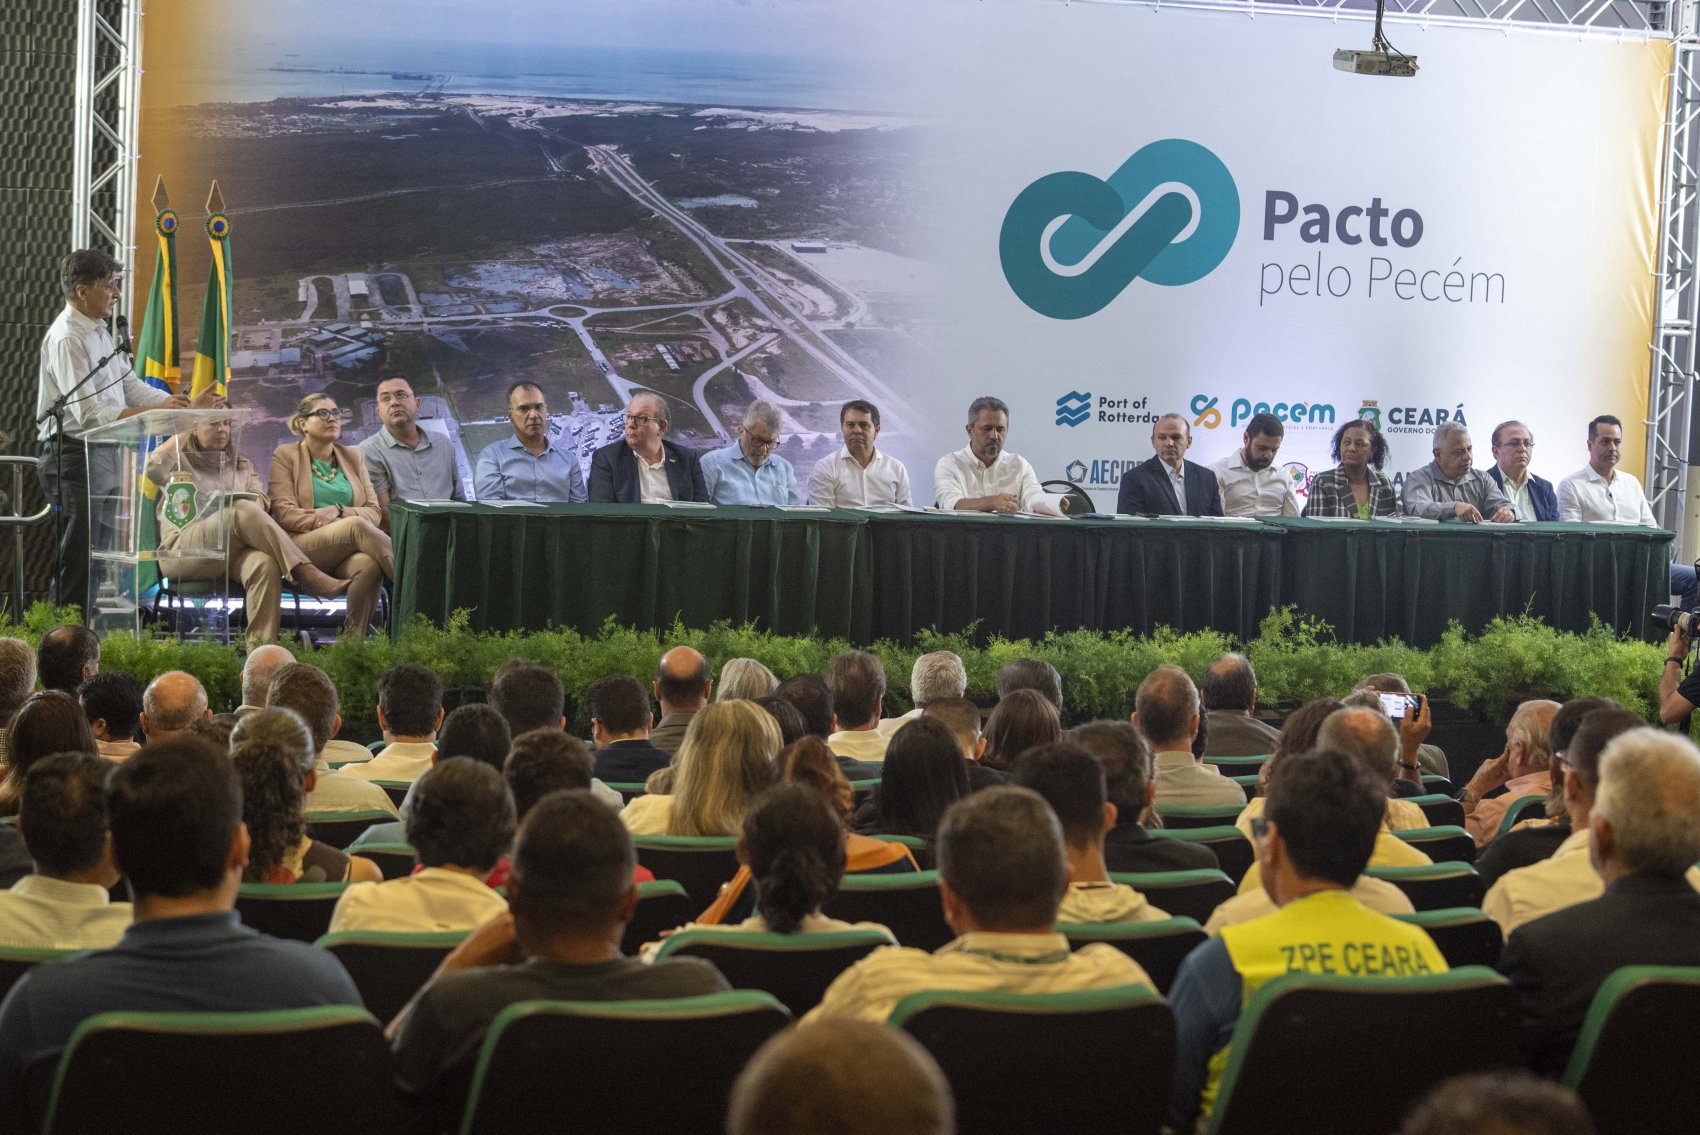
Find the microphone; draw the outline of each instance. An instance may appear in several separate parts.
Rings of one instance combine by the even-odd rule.
[[[120,314],[115,321],[116,333],[116,349],[128,355],[132,353],[132,346],[129,334],[129,327],[127,318]]]

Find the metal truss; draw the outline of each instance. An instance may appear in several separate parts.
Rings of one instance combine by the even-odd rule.
[[[1615,36],[1664,37],[1672,35],[1676,10],[1689,0],[1426,0],[1385,0],[1386,17],[1394,22],[1424,26],[1489,26]],[[1254,16],[1260,13],[1313,15],[1331,19],[1374,20],[1376,0],[1059,0],[1065,3],[1102,3],[1234,11]]]
[[[139,0],[78,0],[77,14],[72,203],[72,248],[99,247],[115,256],[128,276],[133,257],[139,83],[141,70]],[[118,310],[124,313],[129,307],[127,290],[119,299]]]

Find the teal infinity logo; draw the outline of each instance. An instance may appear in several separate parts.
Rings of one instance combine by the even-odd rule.
[[[1166,287],[1192,283],[1218,267],[1231,247],[1239,229],[1239,196],[1231,174],[1219,158],[1203,146],[1185,139],[1164,139],[1141,147],[1106,180],[1082,172],[1066,171],[1045,175],[1023,189],[1005,215],[999,239],[1000,262],[1011,289],[1030,309],[1054,319],[1077,319],[1099,312],[1139,277]]]

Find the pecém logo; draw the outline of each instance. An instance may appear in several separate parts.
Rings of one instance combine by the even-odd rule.
[[[1105,180],[1076,170],[1046,174],[1023,189],[1006,212],[999,238],[1000,261],[1007,282],[1021,301],[1038,313],[1054,319],[1080,319],[1102,310],[1138,278],[1163,286],[1178,286],[1201,280],[1223,262],[1238,233],[1241,201],[1232,175],[1214,152],[1188,139],[1163,139],[1140,148]]]

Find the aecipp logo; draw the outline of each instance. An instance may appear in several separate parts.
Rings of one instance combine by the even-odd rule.
[[[1073,170],[1048,174],[1028,185],[1015,199],[1004,218],[999,241],[1000,262],[1007,281],[1020,300],[1040,314],[1057,319],[1077,319],[1099,312],[1138,278],[1169,287],[1192,283],[1210,273],[1223,261],[1239,233],[1240,195],[1231,174],[1214,152],[1185,139],[1163,139],[1140,148],[1106,179]]]

